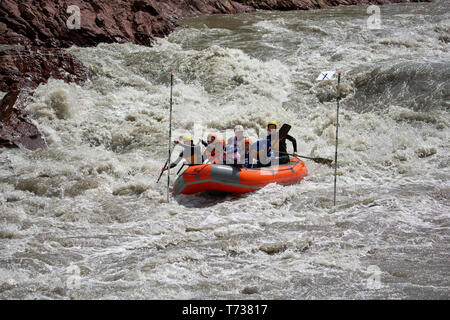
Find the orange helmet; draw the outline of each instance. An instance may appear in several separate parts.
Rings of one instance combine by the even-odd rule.
[[[207,141],[210,142],[217,140],[217,135],[214,133],[209,133],[207,137]]]

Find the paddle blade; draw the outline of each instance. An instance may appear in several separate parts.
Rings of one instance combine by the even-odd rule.
[[[333,161],[332,159],[322,158],[317,157],[317,158],[302,156],[298,156],[298,158],[302,158],[309,159],[317,163],[322,164],[329,165],[330,167]]]
[[[312,158],[311,160],[315,161],[317,163],[323,164],[331,166],[331,165],[333,161],[334,160],[323,158]]]
[[[279,136],[280,140],[286,138],[287,135],[291,128],[291,125],[287,124],[283,124],[281,128],[279,130]]]

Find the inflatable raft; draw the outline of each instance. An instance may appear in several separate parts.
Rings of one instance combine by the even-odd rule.
[[[191,194],[211,190],[235,193],[245,193],[255,191],[271,183],[276,183],[284,185],[291,184],[301,181],[307,174],[307,169],[305,163],[296,158],[291,158],[289,163],[277,166],[257,168],[240,168],[228,165],[214,164],[206,164],[191,166],[186,169],[175,181],[173,190],[176,195],[181,194]]]

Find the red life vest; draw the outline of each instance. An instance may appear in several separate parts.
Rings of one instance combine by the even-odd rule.
[[[207,159],[211,159],[215,158],[215,159],[210,162],[214,164],[220,163],[220,156],[216,158],[216,151],[216,149],[219,153],[224,151],[226,146],[224,139],[218,138],[213,142],[214,143],[209,144],[205,151],[205,152]]]

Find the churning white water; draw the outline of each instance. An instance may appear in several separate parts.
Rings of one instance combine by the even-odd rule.
[[[10,149],[0,149],[0,299],[126,299],[296,299],[449,298],[450,127],[450,3],[442,0],[434,3],[381,6],[381,29],[373,30],[367,28],[367,6],[340,7],[327,10],[288,12],[259,12],[254,14],[213,16],[183,21],[182,26],[167,38],[157,41],[151,48],[129,44],[101,44],[94,48],[69,48],[89,68],[89,81],[81,86],[52,80],[38,88],[28,109],[50,147],[34,152]],[[340,122],[337,207],[333,207],[333,168],[306,160],[310,175],[299,184],[285,187],[273,184],[247,195],[200,194],[174,197],[166,204],[166,175],[158,185],[156,180],[168,154],[170,71],[175,72],[173,121],[174,137],[189,134],[197,140],[213,130],[229,138],[229,130],[240,123],[253,139],[264,135],[268,120],[292,124],[291,134],[298,139],[299,155],[334,158],[336,106],[336,81],[315,81],[324,70],[343,70]]]

